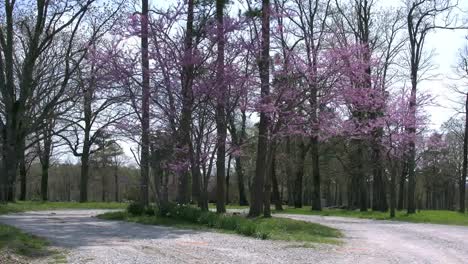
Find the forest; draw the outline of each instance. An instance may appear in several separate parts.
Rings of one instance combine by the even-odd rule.
[[[224,213],[228,204],[249,205],[249,217],[271,216],[272,210],[308,207],[315,212],[327,208],[388,212],[393,216],[398,209],[411,214],[423,209],[466,210],[468,138],[468,6],[453,0],[410,0],[400,1],[366,0],[189,0],[182,1],[70,0],[47,1],[4,0],[0,4],[0,200],[5,203],[20,200],[63,201],[134,201],[163,208],[170,203],[193,204],[205,211],[214,202],[218,213]],[[427,43],[429,38],[445,30],[460,31],[467,36],[457,52],[452,75],[441,75],[434,61],[436,53]],[[453,102],[447,106],[456,112],[435,129],[428,108],[438,103],[435,89],[445,89]],[[446,88],[430,84],[434,78],[451,81]]]

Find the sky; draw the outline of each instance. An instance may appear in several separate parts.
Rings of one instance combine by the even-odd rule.
[[[448,30],[440,30],[431,34],[427,42],[428,46],[434,49],[435,53],[433,60],[435,67],[435,73],[439,73],[439,76],[435,79],[422,82],[421,87],[426,90],[431,92],[435,97],[435,105],[427,108],[431,116],[431,127],[435,129],[439,127],[445,121],[457,113],[456,109],[460,109],[460,105],[459,105],[453,101],[459,101],[465,99],[460,95],[453,91],[452,86],[455,85],[461,86],[468,85],[467,83],[453,81],[456,77],[454,73],[454,68],[456,65],[460,49],[466,44],[468,45],[468,41],[464,38],[468,34],[468,30],[458,30],[454,31]],[[468,90],[468,86],[466,88],[462,90]]]

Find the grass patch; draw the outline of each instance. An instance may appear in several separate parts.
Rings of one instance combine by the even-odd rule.
[[[310,210],[310,208],[288,208],[282,211],[277,211],[274,213],[300,214],[307,215],[336,216],[381,220],[390,220],[411,222],[420,223],[447,224],[445,225],[459,225],[468,226],[468,214],[463,214],[458,212],[442,210],[423,210],[411,215],[406,214],[406,211],[398,211],[393,219],[390,217],[388,212],[375,212],[373,211],[361,212],[357,210],[329,209],[325,209],[319,212]]]
[[[18,229],[7,225],[0,224],[0,250],[7,250],[11,251],[16,254],[23,256],[32,257],[36,257],[45,256],[54,253],[47,249],[48,245],[47,241],[41,238],[25,233]]]
[[[85,203],[71,202],[47,202],[19,201],[19,202],[4,204],[0,204],[0,214],[16,213],[28,211],[54,210],[67,209],[124,209],[128,204],[124,203],[120,203],[112,202],[108,203],[100,202],[89,202]]]
[[[48,263],[52,264],[64,264],[68,263],[67,260],[67,256],[64,254],[62,253],[58,253],[56,254],[51,258],[54,260]]]
[[[196,229],[210,229],[223,232],[240,234],[245,236],[263,239],[324,243],[338,243],[337,239],[343,235],[338,230],[318,224],[295,220],[282,218],[257,218],[251,219],[238,215],[221,215],[211,212],[203,212],[199,209],[188,206],[172,206],[162,215],[134,215],[126,211],[118,212],[110,212],[98,216],[98,218],[109,220],[120,220],[144,224],[156,225],[173,226],[181,228]]]

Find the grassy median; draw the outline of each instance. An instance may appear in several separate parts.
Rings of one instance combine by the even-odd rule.
[[[132,214],[127,211],[106,213],[98,216],[99,218],[109,220],[120,220],[145,224],[171,226],[182,228],[197,229],[209,229],[263,239],[326,243],[338,243],[337,238],[342,236],[339,230],[318,224],[289,219],[279,218],[249,218],[239,215],[224,214],[223,215],[212,212],[204,212],[196,208],[188,206],[174,206],[162,215],[156,215],[151,212],[144,212],[140,214]]]

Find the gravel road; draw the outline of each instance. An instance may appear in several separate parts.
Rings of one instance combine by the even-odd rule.
[[[302,243],[295,243],[275,241],[266,241],[233,235],[211,232],[187,230],[114,221],[105,221],[92,217],[104,210],[64,210],[59,211],[32,212],[0,216],[0,222],[18,227],[30,233],[47,238],[55,245],[66,250],[69,263],[116,263],[120,264],[131,263],[307,263],[405,263],[468,263],[468,228],[464,227],[379,221],[333,217],[293,215],[280,215],[286,217],[320,223],[342,229],[345,235],[344,245],[315,245],[311,248],[304,247]]]

